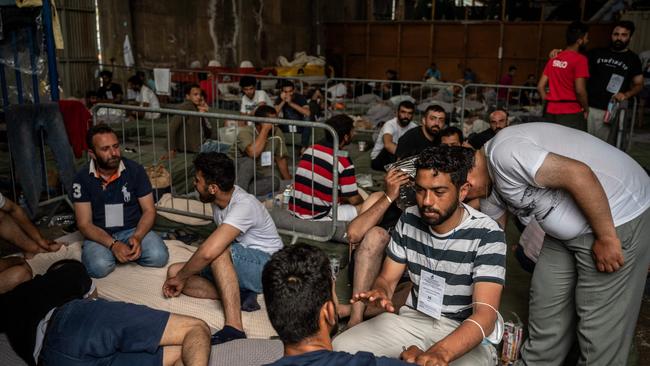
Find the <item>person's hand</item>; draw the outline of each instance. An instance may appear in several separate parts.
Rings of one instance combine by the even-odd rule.
[[[267,131],[271,131],[273,128],[273,124],[269,123],[262,123],[261,125],[261,129]]]
[[[40,248],[44,249],[45,252],[56,252],[60,249],[63,244],[64,243],[60,243],[53,240],[44,239],[40,239],[37,243]]]
[[[131,250],[129,255],[128,258],[129,261],[134,261],[140,258],[141,254],[141,240],[135,236],[133,236],[128,239],[128,243],[130,247]]]
[[[549,53],[549,58],[555,58],[561,51],[562,53],[562,49],[552,49]]]
[[[422,366],[448,366],[449,363],[447,362],[441,353],[429,350],[418,355],[413,361],[405,360],[407,362],[412,362]]]
[[[618,92],[612,97],[619,102],[621,102],[627,99],[626,95],[624,93]]]
[[[391,201],[395,201],[399,196],[400,187],[405,184],[409,182],[410,178],[408,174],[397,168],[389,170],[385,178],[386,188],[385,192]]]
[[[181,280],[178,276],[174,276],[167,279],[163,285],[163,295],[168,298],[175,297],[179,296],[181,294],[186,282],[187,281]]]
[[[400,354],[399,358],[405,362],[414,363],[417,357],[424,353],[424,351],[420,349],[420,348],[414,345],[412,345],[406,349]]]
[[[391,313],[395,311],[392,301],[383,290],[375,289],[365,292],[357,293],[353,294],[352,298],[350,299],[350,303],[355,303],[361,301],[367,303],[374,303],[381,308]]]
[[[283,96],[283,101],[287,103],[290,103],[292,100],[292,94],[290,93],[284,93]]]
[[[596,238],[592,247],[593,257],[598,271],[611,273],[616,271],[623,266],[624,262],[620,240],[616,237],[610,238]]]
[[[113,246],[111,250],[111,251],[119,263],[125,263],[129,261],[129,256],[131,252],[131,248],[125,243],[121,241],[117,241]]]
[[[208,112],[209,108],[208,104],[204,101],[197,106],[198,111],[201,112]]]
[[[588,120],[589,110],[587,109],[586,108],[583,112],[584,119],[587,120]]]

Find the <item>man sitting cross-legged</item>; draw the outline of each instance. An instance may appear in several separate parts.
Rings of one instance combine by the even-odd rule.
[[[199,154],[194,161],[196,174],[194,184],[201,201],[212,205],[214,220],[218,227],[205,241],[186,263],[175,263],[168,268],[168,277],[163,286],[163,292],[166,297],[176,297],[182,292],[188,296],[213,299],[220,298],[223,305],[225,320],[225,327],[213,335],[212,342],[216,344],[245,337],[240,309],[249,310],[259,310],[254,295],[262,292],[261,276],[263,267],[273,253],[282,248],[283,244],[269,213],[255,197],[234,184],[235,178],[234,162],[222,153],[211,152]]]
[[[462,203],[468,191],[467,175],[473,164],[473,149],[451,146],[440,146],[425,150],[419,157],[416,166],[415,186],[417,206],[407,208],[395,227],[387,251],[387,257],[372,290],[354,294],[352,300],[373,302],[385,308],[387,312],[351,328],[336,338],[333,343],[335,351],[369,351],[375,354],[401,358],[422,365],[447,365],[453,361],[453,365],[495,365],[496,352],[493,346],[480,344],[484,338],[493,332],[505,276],[505,261],[506,247],[504,233],[492,219]],[[398,281],[405,270],[414,284],[406,304],[395,315],[391,297]]]
[[[354,355],[344,352],[332,352],[331,338],[338,330],[337,301],[335,286],[328,257],[324,252],[317,248],[304,244],[299,244],[285,248],[273,255],[271,259],[264,268],[263,277],[264,296],[270,321],[284,344],[284,357],[271,364],[272,366],[309,365],[325,366],[330,365],[395,365],[408,365],[404,362],[383,357],[378,357],[366,352],[360,352]]]

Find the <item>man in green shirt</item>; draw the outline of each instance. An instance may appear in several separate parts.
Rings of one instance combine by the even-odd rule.
[[[237,173],[236,184],[253,195],[264,195],[270,192],[282,190],[281,181],[286,181],[291,179],[288,167],[288,152],[284,136],[280,128],[269,123],[257,123],[253,126],[240,127],[237,137],[237,143],[232,145],[229,155],[237,162]],[[258,107],[253,114],[257,117],[277,118],[277,113],[273,107],[264,105]]]

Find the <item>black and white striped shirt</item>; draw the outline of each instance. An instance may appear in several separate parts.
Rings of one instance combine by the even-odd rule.
[[[387,249],[388,257],[399,263],[406,264],[409,276],[413,284],[413,288],[405,305],[416,309],[420,280],[420,274],[422,269],[444,278],[446,283],[442,309],[443,316],[462,321],[471,315],[472,309],[467,307],[472,304],[473,284],[479,282],[492,282],[501,284],[505,282],[506,245],[504,232],[499,228],[498,224],[486,215],[465,205],[466,210],[462,222],[452,231],[441,235],[432,231],[429,225],[422,221],[417,206],[407,208],[396,225]]]

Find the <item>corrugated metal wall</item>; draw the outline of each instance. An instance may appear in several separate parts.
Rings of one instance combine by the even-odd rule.
[[[648,50],[650,50],[650,11],[628,11],[622,17],[622,19],[633,21],[636,29],[629,48],[638,53]]]
[[[56,3],[65,44],[65,49],[57,51],[59,77],[64,97],[82,97],[89,90],[95,90],[98,86],[94,74],[98,67],[95,7],[94,0],[57,0]]]

